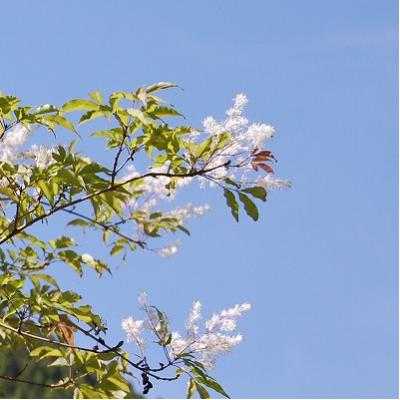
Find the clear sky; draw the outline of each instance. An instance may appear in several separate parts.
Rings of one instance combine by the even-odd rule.
[[[213,212],[190,225],[192,237],[182,239],[181,251],[170,261],[152,254],[133,254],[126,265],[114,271],[113,276],[99,280],[90,274],[81,283],[69,273],[59,272],[66,288],[75,288],[105,316],[110,327],[110,340],[115,343],[124,335],[120,328],[120,319],[137,312],[136,295],[146,289],[153,303],[163,307],[177,324],[183,320],[193,300],[201,299],[208,314],[239,302],[250,301],[255,309],[241,320],[238,327],[246,340],[229,355],[222,358],[213,373],[233,397],[267,398],[272,397],[348,397],[398,397],[398,81],[398,6],[395,0],[365,0],[139,1],[23,1],[3,2],[1,8],[0,41],[2,52],[0,83],[2,90],[20,97],[30,104],[53,102],[60,105],[67,99],[78,97],[98,88],[107,93],[164,80],[176,82],[185,90],[172,93],[169,98],[187,117],[188,122],[197,126],[206,115],[221,117],[236,93],[245,92],[250,100],[248,112],[250,119],[275,125],[277,134],[270,144],[279,161],[276,167],[277,176],[292,179],[293,189],[272,193],[257,224],[244,218],[239,225],[232,219],[219,192],[196,193],[193,202],[212,202]],[[157,385],[151,396],[183,397],[183,385]],[[100,246],[86,236],[87,250],[95,255]]]

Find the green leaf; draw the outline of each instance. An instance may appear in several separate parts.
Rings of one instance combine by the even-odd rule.
[[[40,281],[38,280],[42,280],[50,284],[59,289],[59,287],[55,279],[49,275],[47,274],[33,274],[29,275],[29,277],[32,281],[34,283]]]
[[[41,180],[37,182],[37,185],[41,190],[45,196],[49,201],[52,206],[54,205],[54,193],[52,192],[52,188],[45,182]]]
[[[68,222],[67,226],[77,226],[85,228],[91,225],[90,223],[85,220],[77,218],[78,219],[74,219],[69,222]]]
[[[93,119],[103,116],[105,114],[101,111],[95,110],[90,110],[83,114],[79,120],[78,124],[81,125]]]
[[[232,215],[235,219],[237,221],[239,221],[239,205],[236,199],[235,198],[234,194],[230,191],[226,189],[224,189],[224,195],[226,199],[227,205],[230,207]]]
[[[31,356],[36,356],[40,358],[41,359],[49,357],[62,357],[63,353],[58,349],[48,346],[41,346],[34,348],[30,353]]]
[[[201,399],[209,399],[210,397],[210,396],[207,390],[196,380],[195,379],[195,383],[197,391],[199,394]]]
[[[44,114],[58,111],[58,108],[55,106],[50,104],[46,104],[38,107],[36,109],[32,110],[32,113],[36,115]]]
[[[94,92],[89,92],[88,94],[93,100],[99,104],[103,104],[103,100],[101,94],[99,90],[98,90]]]
[[[63,357],[59,357],[61,358],[58,358],[47,366],[50,366],[48,367],[53,366],[51,367],[58,366],[68,366],[70,365],[67,359]]]
[[[147,87],[146,90],[147,93],[152,93],[161,90],[177,87],[177,85],[173,83],[167,82],[159,82],[157,83]]]
[[[199,381],[200,381],[208,387],[213,389],[215,391],[227,398],[231,398],[229,396],[219,384],[212,378],[208,376],[207,377],[206,379],[199,379]]]
[[[77,132],[76,131],[72,123],[67,119],[66,118],[59,115],[53,117],[54,121],[59,125],[73,132]]]
[[[144,124],[146,124],[147,123],[143,113],[139,110],[134,108],[130,108],[126,110],[128,114],[132,117],[136,118]]]
[[[247,188],[242,190],[242,191],[250,194],[256,198],[263,200],[261,201],[266,201],[267,197],[267,192],[264,188],[260,186],[256,186],[256,187]]]
[[[124,246],[119,244],[114,245],[110,252],[111,256],[114,256],[121,252],[124,248]]]
[[[254,203],[249,197],[242,193],[239,193],[239,198],[242,203],[243,203],[246,213],[255,221],[257,221],[259,216],[257,207]]]
[[[128,384],[124,381],[122,377],[121,377],[116,374],[114,374],[114,375],[107,378],[107,380],[114,384],[117,387],[127,393],[131,392],[130,391],[130,388]]]
[[[74,240],[72,238],[65,236],[60,236],[58,239],[54,240],[49,240],[50,245],[55,249],[64,248],[66,248],[74,246],[75,244]]]
[[[191,378],[188,382],[186,398],[189,399],[193,398],[196,388],[195,380]]]
[[[108,139],[117,141],[121,141],[123,137],[123,132],[121,128],[112,128],[114,129],[97,131],[91,134],[91,136],[103,137]]]
[[[196,158],[200,158],[204,156],[210,149],[212,144],[212,138],[208,138],[208,139],[201,143],[197,145],[196,144],[195,155]]]
[[[97,110],[99,109],[99,105],[94,102],[88,100],[82,99],[75,99],[67,102],[61,107],[61,111],[66,112],[68,112],[80,110]]]
[[[239,189],[240,187],[241,186],[229,178],[226,178],[225,180],[225,184],[226,183],[235,187]]]
[[[183,115],[174,109],[170,107],[161,106],[156,108],[147,114],[151,115],[151,116],[156,118],[171,117],[176,116],[180,116],[182,117]]]
[[[181,225],[177,225],[177,229],[181,230],[182,231],[188,235],[189,237],[190,235],[190,231],[185,227]]]

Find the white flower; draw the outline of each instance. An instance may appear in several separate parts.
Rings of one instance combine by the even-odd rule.
[[[218,356],[222,353],[226,353],[231,351],[232,347],[240,343],[243,339],[242,335],[236,335],[232,336],[226,335],[219,333],[207,333],[198,338],[198,340],[194,343],[191,346],[194,352],[201,356],[201,362],[209,369],[213,367]]]
[[[215,314],[205,323],[206,330],[202,335],[199,331],[198,321],[201,319],[201,303],[197,301],[192,304],[192,309],[186,322],[187,338],[183,338],[179,332],[174,332],[172,335],[170,354],[171,357],[177,356],[183,352],[188,352],[198,356],[200,361],[208,368],[212,368],[217,358],[220,354],[228,352],[236,345],[242,341],[243,337],[239,334],[233,335],[227,334],[224,332],[232,332],[236,327],[238,318],[244,313],[250,311],[251,305],[247,303],[241,304]]]
[[[214,314],[207,322],[206,320],[205,326],[209,332],[213,331],[217,328],[223,331],[233,331],[236,327],[236,319],[242,315],[242,314],[251,310],[251,305],[248,303],[244,303],[240,305],[235,305],[234,307],[227,310],[223,310],[218,314]]]
[[[250,125],[246,133],[247,138],[252,142],[253,146],[258,148],[261,147],[266,140],[272,138],[275,131],[275,130],[271,125],[255,123]]]
[[[239,94],[234,97],[234,107],[238,109],[243,110],[247,104],[248,103],[248,99],[246,95],[242,93]]]
[[[220,124],[218,124],[214,118],[210,116],[207,116],[203,121],[203,125],[207,133],[208,131],[211,135],[215,135],[220,133],[224,131],[223,130]]]
[[[32,145],[30,151],[23,153],[23,157],[28,159],[31,158],[35,160],[36,162],[36,166],[40,168],[45,168],[49,166],[55,162],[53,158],[53,153],[57,152],[56,151],[56,147],[51,147]]]
[[[195,207],[192,203],[188,203],[183,207],[177,208],[171,211],[170,211],[169,215],[172,217],[176,218],[180,223],[180,224],[184,224],[188,219],[193,218],[197,218],[203,216],[203,215],[211,210],[211,206],[208,204],[202,205],[204,206],[199,206]]]
[[[144,291],[140,293],[138,297],[138,300],[141,306],[143,307],[147,306],[148,300],[148,296],[147,292]]]
[[[197,323],[201,318],[201,310],[202,306],[200,302],[198,301],[197,301],[193,303],[192,309],[189,315],[188,319],[186,323],[186,329],[189,335],[194,335],[198,333],[199,328],[197,324]]]
[[[175,331],[174,331],[171,336],[171,341],[170,346],[171,350],[170,354],[172,357],[177,355],[183,352],[187,349],[190,344],[187,340],[182,338],[179,332]]]
[[[251,305],[247,303],[238,304],[233,307],[215,314],[207,321],[205,325],[207,329],[201,331],[198,323],[201,318],[201,314],[202,304],[198,301],[193,302],[192,307],[185,324],[187,334],[183,337],[179,331],[170,331],[168,318],[163,312],[160,318],[160,312],[156,307],[148,306],[148,294],[144,292],[139,295],[139,300],[141,308],[146,315],[146,320],[135,320],[132,316],[122,320],[122,328],[127,334],[127,338],[128,342],[136,342],[142,353],[142,357],[144,357],[143,348],[145,342],[141,335],[144,330],[149,333],[153,333],[159,343],[160,338],[160,334],[164,337],[170,337],[170,340],[166,347],[169,359],[174,361],[183,353],[189,353],[202,363],[207,368],[212,368],[217,358],[222,354],[230,351],[232,347],[240,343],[243,338],[241,334],[230,334],[236,327],[236,321],[243,313],[247,312],[251,309]]]
[[[140,335],[143,329],[144,325],[144,321],[142,320],[136,320],[132,317],[128,317],[128,318],[122,320],[121,325],[122,329],[126,332],[127,336],[127,341],[130,342],[135,342],[139,344],[144,344],[143,339],[140,338]]]
[[[258,186],[261,186],[268,190],[271,189],[282,189],[289,188],[291,187],[291,183],[289,180],[285,180],[274,178],[271,174],[267,174],[267,175],[257,178],[254,183]]]
[[[160,254],[168,258],[174,255],[178,252],[178,246],[179,242],[174,243],[176,244],[172,244],[163,248],[160,250],[159,251]]]
[[[251,179],[251,161],[253,153],[255,149],[262,149],[266,141],[272,138],[274,133],[274,128],[270,125],[258,123],[249,124],[249,121],[243,114],[244,109],[248,102],[247,97],[243,94],[238,94],[234,99],[234,106],[226,111],[227,118],[222,121],[216,121],[213,117],[209,116],[202,121],[206,136],[211,137],[224,132],[228,132],[230,136],[230,140],[225,146],[214,153],[207,162],[207,168],[211,169],[217,168],[207,174],[212,179],[206,182],[211,186],[215,186],[218,182],[225,180],[228,176],[233,180],[240,180],[242,184],[250,185],[253,183]],[[234,170],[222,167],[228,162],[233,166],[240,167]]]
[[[14,125],[11,129],[4,133],[2,138],[0,141],[0,161],[7,161],[15,159],[18,155],[18,148],[22,146],[26,141],[31,131],[22,124],[21,123]]]
[[[32,110],[35,113],[45,113],[47,111],[51,111],[55,107],[50,104],[45,104],[40,106],[39,106]]]

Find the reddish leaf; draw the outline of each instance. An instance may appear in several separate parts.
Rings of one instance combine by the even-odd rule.
[[[270,151],[261,151],[257,153],[254,154],[257,156],[261,156],[270,157],[272,156],[272,152]]]
[[[268,157],[264,156],[260,156],[258,155],[251,161],[256,162],[268,161]]]
[[[273,169],[269,166],[266,164],[260,163],[256,165],[261,168],[267,172],[268,173],[274,173]]]
[[[258,165],[256,163],[252,162],[251,161],[252,168],[256,171],[258,171]]]
[[[265,157],[265,159],[267,159],[269,158],[274,160],[277,161],[275,157],[274,156],[271,151],[260,151],[260,152],[253,154],[257,157]]]
[[[60,321],[58,324],[58,328],[62,336],[69,345],[74,346],[74,334],[77,330],[76,326],[68,317],[64,315],[60,315]]]

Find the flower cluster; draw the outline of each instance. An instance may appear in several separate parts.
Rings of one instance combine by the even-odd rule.
[[[251,163],[252,154],[258,150],[262,149],[266,142],[273,137],[275,130],[271,125],[260,123],[250,123],[248,119],[243,115],[244,110],[248,102],[247,96],[243,94],[238,94],[234,99],[233,107],[229,108],[226,112],[227,118],[219,122],[212,116],[207,117],[203,120],[204,134],[195,133],[196,138],[203,136],[210,137],[214,137],[225,132],[229,132],[230,136],[230,140],[228,144],[214,154],[207,162],[207,167],[210,168],[229,162],[231,167],[236,168],[223,169],[221,168],[214,171],[210,174],[212,179],[208,182],[212,186],[225,179],[229,178],[238,182],[243,185],[255,184],[264,187],[265,189],[282,188],[290,187],[290,181],[275,179],[271,173],[262,178],[252,179],[253,167]]]
[[[8,130],[9,131],[4,132],[2,137],[0,141],[0,161],[10,161],[14,159],[18,156],[18,150],[27,140],[31,131],[21,124],[17,124]]]
[[[273,137],[275,130],[271,125],[260,123],[251,123],[244,114],[248,101],[246,95],[238,94],[233,100],[233,106],[226,111],[226,118],[220,122],[210,115],[203,120],[203,131],[193,131],[185,136],[187,148],[183,145],[187,152],[181,156],[189,163],[188,170],[192,168],[207,171],[199,176],[182,177],[171,182],[171,177],[159,175],[136,181],[135,189],[140,195],[132,197],[126,205],[128,217],[139,211],[145,221],[151,219],[151,215],[162,213],[163,218],[174,220],[179,230],[192,218],[203,216],[210,208],[209,204],[197,205],[190,203],[171,210],[159,203],[169,203],[176,198],[178,190],[199,178],[201,188],[206,185],[226,187],[227,180],[244,188],[259,186],[267,190],[279,188],[286,188],[290,186],[290,181],[275,178],[271,167],[265,163],[275,159],[270,151],[264,149],[265,143]],[[54,163],[53,154],[57,148],[34,144],[22,152],[21,147],[25,145],[32,131],[37,125],[33,124],[28,128],[19,122],[6,130],[0,139],[0,161],[25,160],[39,168],[46,168]],[[226,141],[205,156],[198,157],[196,165],[190,165],[191,145],[200,146],[209,140],[215,145],[226,133]],[[138,163],[132,161],[125,163],[118,180],[120,182],[144,175],[137,168]],[[170,161],[153,163],[149,158],[147,166],[142,165],[148,174],[169,173],[171,166]],[[155,250],[164,257],[171,257],[177,253],[179,245],[177,241]],[[145,242],[147,233],[143,224],[138,222],[135,227],[135,240]],[[53,109],[51,105],[46,105],[35,112]],[[0,181],[0,187],[7,186],[8,182],[3,177]],[[263,170],[261,174],[257,172],[259,168]]]
[[[36,166],[40,168],[45,168],[49,166],[54,162],[52,154],[56,151],[56,146],[47,146],[34,144],[26,151],[21,151],[21,147],[26,143],[35,126],[31,126],[28,128],[20,123],[14,125],[4,133],[0,141],[0,161],[12,161],[16,159],[28,160],[33,161]]]
[[[169,362],[172,364],[180,360],[183,354],[189,354],[194,357],[203,364],[205,368],[209,369],[214,366],[217,358],[222,354],[230,351],[232,347],[240,343],[243,339],[242,335],[233,333],[237,326],[237,319],[245,313],[251,310],[251,305],[246,303],[224,310],[218,313],[214,313],[210,319],[206,320],[202,328],[200,326],[202,304],[198,301],[194,302],[185,325],[186,331],[184,335],[177,331],[169,331],[168,322],[164,313],[161,313],[163,320],[160,317],[160,312],[154,307],[148,305],[147,294],[142,292],[139,299],[142,309],[146,315],[145,320],[137,320],[130,316],[122,321],[122,329],[127,333],[127,342],[134,342],[139,346],[143,357],[144,345],[147,341],[141,337],[145,332],[152,333],[159,338],[169,336],[168,344],[164,345],[168,351]]]
[[[50,166],[50,165],[54,163],[53,154],[58,149],[54,146],[49,146],[39,145],[33,144],[29,150],[20,154],[20,158],[30,160],[34,160],[37,167],[42,168],[46,168]]]
[[[143,329],[144,325],[144,321],[142,320],[136,320],[132,318],[134,317],[129,317],[125,319],[123,319],[121,324],[122,328],[127,334],[127,342],[134,342],[140,347],[138,348],[143,348],[145,344],[145,343],[144,339],[140,338],[140,335]]]
[[[185,339],[178,331],[173,332],[171,344],[171,356],[176,357],[183,352],[189,352],[199,357],[201,361],[207,368],[211,368],[220,354],[225,353],[230,351],[232,347],[240,343],[243,338],[240,334],[228,334],[236,329],[237,324],[237,320],[242,314],[251,310],[251,305],[247,303],[241,304],[215,314],[205,322],[203,332],[199,334],[200,330],[198,322],[201,318],[201,302],[194,302],[186,324],[186,335]]]
[[[189,142],[194,143],[199,143],[211,138],[216,141],[221,134],[228,133],[229,137],[227,143],[204,160],[203,168],[209,170],[206,177],[200,177],[200,186],[204,187],[207,183],[211,186],[224,185],[227,178],[243,186],[261,186],[267,190],[290,187],[290,181],[275,178],[270,167],[260,164],[266,172],[261,175],[255,173],[259,167],[253,163],[259,153],[271,153],[262,150],[266,141],[273,137],[275,130],[271,125],[260,123],[250,123],[243,113],[248,102],[247,97],[243,94],[238,94],[234,99],[234,105],[226,111],[226,120],[218,121],[212,116],[206,117],[203,121],[204,132],[194,131],[189,135]],[[142,179],[136,189],[143,191],[143,195],[132,199],[129,205],[131,211],[140,210],[150,215],[162,201],[169,202],[175,198],[178,190],[182,187],[187,185],[196,178],[188,177],[177,180],[176,189],[171,189],[168,184],[172,181],[169,177],[159,176],[155,178]],[[191,202],[184,206],[173,210],[163,212],[164,216],[175,218],[182,225],[192,218],[201,216],[210,210],[210,205],[194,206]],[[170,257],[177,253],[179,242],[175,242],[159,249],[159,253],[166,257]],[[142,175],[131,163],[126,169],[123,180]],[[156,167],[151,166],[147,169],[148,173],[166,172],[170,169],[167,161],[164,165]],[[223,165],[229,165],[229,168],[221,167]],[[138,237],[141,234],[139,226]]]

